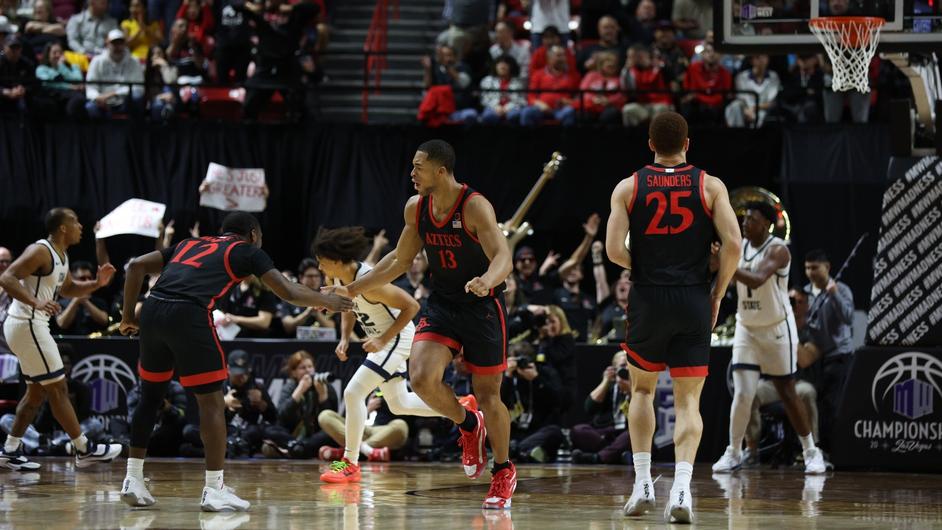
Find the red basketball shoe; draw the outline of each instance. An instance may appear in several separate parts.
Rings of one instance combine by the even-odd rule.
[[[517,484],[515,467],[511,461],[510,467],[501,470],[493,475],[490,488],[483,504],[483,509],[507,509],[511,508],[511,498],[515,490]]]

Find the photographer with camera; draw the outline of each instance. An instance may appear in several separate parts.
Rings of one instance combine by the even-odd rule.
[[[330,373],[316,373],[313,356],[305,350],[299,350],[286,359],[283,372],[289,376],[281,391],[278,408],[278,426],[288,434],[288,440],[267,439],[262,451],[268,457],[313,458],[321,447],[330,442],[330,438],[319,426],[318,415],[327,410],[336,410],[338,406],[337,393],[329,383]]]
[[[277,411],[267,391],[256,384],[250,365],[249,354],[243,350],[233,350],[229,355],[227,360],[229,376],[223,386],[224,400],[228,430],[228,451],[230,457],[241,456],[252,456],[261,449],[263,439],[269,438],[277,418]]]
[[[572,453],[573,464],[606,464],[629,463],[631,459],[629,434],[627,428],[628,405],[630,398],[630,378],[626,353],[619,350],[612,358],[612,363],[603,371],[601,383],[588,395],[584,405],[587,413],[593,415],[592,423],[575,425],[571,434],[574,449]]]
[[[531,306],[534,315],[534,324],[538,329],[537,354],[535,358],[540,362],[552,366],[561,382],[561,389],[559,406],[561,413],[565,413],[575,400],[575,390],[577,386],[575,360],[575,335],[569,324],[565,313],[558,305],[548,306]]]
[[[523,342],[512,345],[501,387],[501,398],[510,413],[511,423],[511,458],[521,462],[537,462],[542,463],[555,461],[557,451],[563,440],[561,428],[557,421],[563,391],[556,371],[548,364],[534,362],[534,349],[530,344]]]

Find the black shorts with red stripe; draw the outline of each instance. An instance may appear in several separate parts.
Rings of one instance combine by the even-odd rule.
[[[225,355],[218,338],[212,320],[211,311],[192,302],[162,299],[151,295],[145,301],[141,310],[139,374],[142,380],[154,383],[162,383],[170,380],[176,374],[183,387],[199,387],[221,382],[228,377]]]
[[[671,377],[706,377],[708,372],[711,332],[710,285],[678,286],[635,285],[631,287],[626,314],[626,340],[622,345],[631,364],[643,370],[653,372],[669,369]]]
[[[433,293],[421,314],[413,342],[432,341],[447,346],[454,356],[463,351],[464,362],[472,374],[486,375],[502,373],[507,367],[507,336],[505,306],[502,293],[495,297],[484,297],[469,302],[465,301],[460,302],[452,301]]]

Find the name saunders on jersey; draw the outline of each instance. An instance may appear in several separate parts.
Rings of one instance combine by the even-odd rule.
[[[646,179],[648,187],[692,187],[692,180],[690,174],[675,174],[673,175],[648,175]]]

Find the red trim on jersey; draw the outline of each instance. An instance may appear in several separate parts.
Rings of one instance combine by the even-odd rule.
[[[694,366],[690,367],[684,367],[670,368],[670,373],[671,377],[707,377],[708,373],[708,366]]]
[[[439,343],[454,350],[459,350],[463,347],[458,341],[449,337],[432,332],[424,332],[420,333],[416,333],[413,338],[413,342],[428,341]]]
[[[506,360],[500,365],[482,367],[472,364],[466,360],[463,362],[470,373],[478,375],[491,375],[498,374],[506,370],[507,365]]]
[[[212,317],[212,312],[207,310],[207,315],[211,333],[220,355],[222,368],[218,370],[180,377],[180,382],[182,386],[187,387],[198,386],[217,382],[228,378],[228,373],[226,360],[224,351],[219,340]]]
[[[667,172],[668,169],[672,169],[671,173],[683,172],[693,168],[692,164],[677,168],[663,168],[651,165],[644,166],[651,170],[659,172]]]
[[[493,299],[497,307],[502,335],[502,362],[501,367],[506,368],[507,360],[507,332],[505,320],[505,311],[497,297]]]
[[[463,183],[459,196],[452,207],[450,211],[443,221],[440,223],[434,218],[433,197],[429,194],[429,217],[433,225],[437,228],[442,228],[446,226],[448,222],[452,219],[459,206],[462,204],[464,195],[467,189],[467,185]]]
[[[416,230],[418,230],[422,211],[423,203],[423,197],[419,196],[415,218],[416,224]]]
[[[630,215],[634,203],[638,193],[639,183],[639,179],[636,172],[631,175],[635,178],[635,183],[632,194],[627,206],[627,213]]]
[[[699,178],[699,192],[702,205],[705,212],[712,220],[713,214],[707,203],[705,193],[705,178],[706,174],[705,171],[701,170]]]
[[[462,227],[468,236],[476,243],[480,243],[479,239],[473,234],[469,231],[464,215],[464,207],[462,207],[461,216],[461,221]],[[463,205],[467,203],[471,198],[477,195],[482,195],[475,191],[465,197],[462,203]]]
[[[666,368],[666,364],[662,363],[653,363],[644,359],[630,348],[626,343],[622,343],[621,347],[628,355],[631,359],[635,361],[640,368],[646,371],[653,372],[657,372],[662,371]]]
[[[168,381],[172,379],[174,371],[172,370],[164,372],[153,372],[145,370],[139,362],[138,365],[138,372],[142,380],[154,383],[160,383]]]
[[[230,254],[233,248],[240,244],[242,244],[245,242],[240,240],[228,246],[225,252],[224,257],[224,265],[227,273],[233,281],[241,281],[241,278],[238,278],[234,273],[231,268],[230,261]]]

